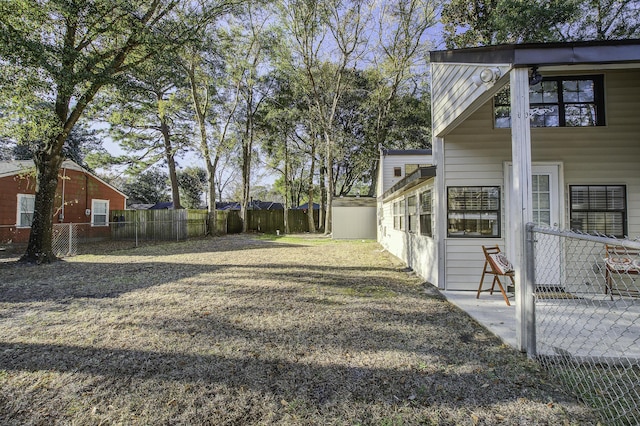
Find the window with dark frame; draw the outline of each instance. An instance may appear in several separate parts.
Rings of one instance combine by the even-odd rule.
[[[409,176],[420,168],[425,167],[429,167],[429,165],[427,164],[405,164],[405,176]]]
[[[420,234],[426,236],[433,237],[432,224],[432,189],[422,191],[419,196],[420,198],[419,212],[420,228]]]
[[[448,237],[468,237],[491,238],[500,237],[500,188],[496,186],[452,186],[447,189],[448,223]]]
[[[622,238],[627,234],[627,212],[626,185],[570,185],[570,211],[571,229],[587,233],[594,233]]]
[[[394,170],[394,177],[400,177],[402,176],[402,172],[401,167],[394,167],[393,172]]]
[[[539,83],[530,87],[530,110],[532,127],[580,127],[601,126],[605,125],[604,100],[604,80],[602,74],[592,76],[558,77],[546,77]],[[496,128],[507,128],[511,127],[509,86],[508,85],[494,96],[494,123]]]

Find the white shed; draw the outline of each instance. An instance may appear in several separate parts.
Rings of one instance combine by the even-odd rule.
[[[332,216],[333,220],[332,237],[335,239],[376,239],[376,199],[372,197],[340,197],[334,199],[332,205]]]

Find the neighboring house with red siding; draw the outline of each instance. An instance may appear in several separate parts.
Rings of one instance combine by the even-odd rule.
[[[125,210],[126,195],[69,159],[65,160],[60,168],[58,185],[54,202],[54,223],[87,223],[91,228],[91,235],[98,236],[109,233],[110,212],[114,210]],[[0,242],[12,242],[16,243],[28,241],[31,223],[33,216],[35,196],[35,167],[33,161],[0,161]]]

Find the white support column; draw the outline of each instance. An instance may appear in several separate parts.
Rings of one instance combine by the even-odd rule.
[[[515,298],[516,302],[516,337],[518,349],[523,352],[527,350],[528,332],[526,316],[527,312],[526,305],[533,296],[526,291],[527,274],[524,255],[525,251],[525,225],[532,221],[531,166],[531,141],[529,107],[529,83],[528,68],[514,68],[510,75],[511,99],[511,129],[512,134],[513,190],[512,196],[514,209],[512,217],[506,219],[510,225],[507,232],[515,232],[513,240],[515,257],[513,261],[516,272]]]
[[[435,136],[432,140],[432,145],[433,162],[437,169],[434,184],[435,182],[433,202],[433,210],[435,217],[434,230],[434,235],[436,242],[437,276],[437,287],[441,289],[446,289],[445,259],[446,253],[445,241],[447,234],[448,225],[447,214],[447,207],[446,202],[447,198],[445,182],[444,155],[444,138]]]

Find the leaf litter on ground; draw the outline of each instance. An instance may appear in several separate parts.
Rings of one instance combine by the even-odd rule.
[[[201,239],[121,250],[97,250],[48,265],[26,268],[6,261],[0,265],[0,424],[43,424],[377,424],[398,425],[497,424],[514,425],[597,424],[594,414],[549,380],[537,364],[506,345],[464,313],[447,302],[435,288],[405,271],[402,264],[373,241],[336,241],[308,236],[265,239],[244,235]]]

